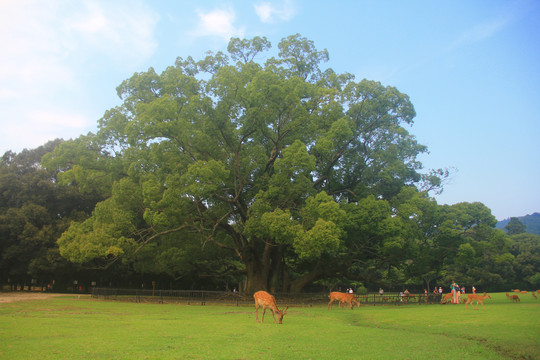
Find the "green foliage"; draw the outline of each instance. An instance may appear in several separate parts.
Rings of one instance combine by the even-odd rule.
[[[85,198],[73,188],[58,186],[60,173],[58,169],[45,169],[40,164],[41,159],[50,155],[63,141],[56,140],[32,150],[24,150],[18,154],[6,152],[0,161],[0,282],[4,284],[9,280],[12,286],[28,286],[33,278],[39,280],[33,284],[44,286],[57,279],[70,268],[68,263],[60,258],[56,240],[67,227],[72,219],[84,218],[95,204],[91,195]]]
[[[538,287],[538,269],[540,269],[540,235],[525,233],[515,235],[511,236],[512,242],[512,247],[510,251],[515,258],[513,264],[513,268],[516,273],[516,277],[519,281],[516,285],[521,286],[518,288],[527,288],[530,286],[534,286]]]
[[[527,233],[540,235],[540,213],[536,212],[536,213],[518,217],[517,218],[525,227]],[[505,219],[497,223],[497,228],[505,230],[506,225],[508,225],[511,219]]]
[[[319,279],[342,277],[371,286],[408,284],[422,285],[452,276],[481,281],[516,276],[514,262],[520,263],[507,236],[493,230],[496,220],[481,202],[439,206],[429,195],[429,191],[439,191],[449,171],[440,169],[423,174],[418,156],[428,151],[408,130],[416,114],[409,97],[394,87],[321,68],[329,57],[327,50],[318,50],[313,42],[296,34],[283,39],[278,45],[279,55],[259,64],[260,55],[272,46],[266,38],[231,39],[227,53],[210,53],[200,61],[179,58],[159,75],[152,67],[123,81],[116,90],[123,103],[107,111],[99,123],[99,131],[62,144],[43,159],[43,165],[58,173],[59,184],[93,200],[91,216],[77,218],[58,240],[61,255],[76,263],[108,266],[115,261],[140,273],[165,274],[173,278],[190,277],[199,270],[201,278],[216,275],[223,287],[230,281],[243,282],[248,290],[271,289],[295,292]],[[532,277],[527,264],[518,271]],[[511,280],[496,280],[501,287]]]
[[[301,259],[306,258],[315,258],[319,257],[324,253],[333,253],[338,249],[340,242],[339,234],[340,232],[335,223],[318,218],[313,227],[296,238],[294,244],[294,249]]]
[[[505,227],[509,235],[513,235],[522,233],[526,232],[526,227],[519,219],[515,217],[511,217],[509,222]]]

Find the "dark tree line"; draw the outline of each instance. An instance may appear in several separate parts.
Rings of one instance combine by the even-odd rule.
[[[2,281],[52,280],[72,270],[102,283],[123,282],[138,284],[158,278],[163,287],[216,288],[239,287],[244,290],[300,291],[311,288],[332,288],[346,283],[370,288],[402,286],[424,288],[455,281],[494,290],[512,287],[540,287],[538,235],[508,234],[495,229],[496,220],[481,202],[439,206],[429,193],[440,191],[448,171],[441,169],[424,172],[417,156],[427,151],[406,129],[413,124],[414,108],[408,96],[389,86],[320,68],[328,58],[327,50],[317,50],[312,42],[295,34],[279,42],[279,54],[262,64],[254,61],[272,45],[265,38],[231,39],[227,54],[219,52],[199,61],[180,58],[159,75],[153,69],[133,75],[116,88],[123,104],[107,111],[99,123],[99,131],[67,142],[55,141],[37,149],[4,154],[0,170],[2,205],[0,216]]]

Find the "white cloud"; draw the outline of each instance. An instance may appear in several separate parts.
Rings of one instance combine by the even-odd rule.
[[[117,1],[87,0],[74,2],[65,0],[28,0],[0,1],[0,42],[5,50],[0,57],[0,130],[2,137],[0,153],[10,149],[16,151],[21,149],[40,145],[42,140],[47,141],[59,137],[75,137],[82,134],[78,131],[94,127],[96,119],[84,114],[85,108],[95,108],[88,88],[90,73],[104,73],[108,71],[134,71],[156,51],[157,43],[154,39],[154,30],[159,18],[153,11],[139,1]]]
[[[238,28],[234,26],[236,15],[233,9],[227,8],[229,9],[216,9],[206,13],[200,10],[196,10],[199,18],[199,22],[196,29],[191,33],[196,36],[217,36],[227,41],[233,36],[242,37],[244,36],[245,29],[242,27]]]
[[[68,64],[75,60],[79,65],[88,61],[88,57],[97,54],[124,66],[139,64],[152,55],[158,45],[153,38],[153,31],[158,17],[138,2],[111,2],[87,1],[74,3],[58,0],[39,1],[33,0],[0,2],[0,41],[6,50],[0,58],[0,79],[3,85],[14,80],[25,82],[29,81],[34,82],[45,77],[60,82],[72,80],[74,69]]]
[[[8,150],[12,150],[18,152],[24,148],[35,148],[49,141],[58,138],[68,139],[77,137],[86,132],[89,123],[95,121],[95,119],[88,119],[82,114],[75,112],[67,112],[61,109],[37,110],[21,111],[17,116],[17,121],[7,121],[2,124],[2,153]]]
[[[153,32],[159,17],[139,2],[130,1],[124,2],[99,2],[86,0],[83,9],[73,13],[65,22],[65,32],[73,39],[77,39],[73,43],[83,42],[78,47],[84,46],[94,51],[125,65],[136,67],[147,59],[155,52],[157,45]]]
[[[296,13],[296,9],[292,1],[287,0],[282,3],[281,7],[277,7],[272,4],[268,2],[264,2],[254,5],[256,13],[261,21],[265,23],[273,23],[277,21],[287,21],[291,19]]]
[[[511,22],[511,17],[507,16],[506,18],[496,19],[491,20],[480,23],[464,32],[445,49],[446,52],[450,52],[455,50],[461,47],[483,41],[495,35],[505,27]]]

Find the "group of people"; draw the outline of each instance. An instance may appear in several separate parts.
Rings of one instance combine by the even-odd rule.
[[[451,301],[454,304],[458,304],[460,301],[461,295],[466,293],[465,292],[465,286],[460,287],[455,281],[452,281],[452,283],[450,287],[451,293],[452,294]],[[472,289],[472,293],[475,294],[476,292],[476,288],[473,284]],[[442,288],[439,288],[439,293],[442,294]]]
[[[454,280],[450,288],[452,295],[452,300],[451,298],[452,303],[457,304],[459,303],[461,295],[466,293],[465,286],[460,287]],[[435,286],[432,294],[437,295],[443,296],[443,289],[440,285],[439,287]],[[407,288],[404,292],[400,292],[400,298],[409,296],[409,292]],[[379,295],[382,296],[384,295],[384,291],[381,287],[379,290]],[[472,293],[475,294],[476,292],[476,288],[473,284],[472,289]],[[427,298],[428,294],[427,289],[424,289],[424,294]]]

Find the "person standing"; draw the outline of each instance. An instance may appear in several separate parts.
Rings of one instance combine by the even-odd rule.
[[[458,297],[459,290],[459,286],[453,280],[451,287],[452,299],[452,303],[454,304],[458,304],[459,300]]]
[[[472,291],[474,295],[476,293],[476,289],[474,285],[473,284]]]

